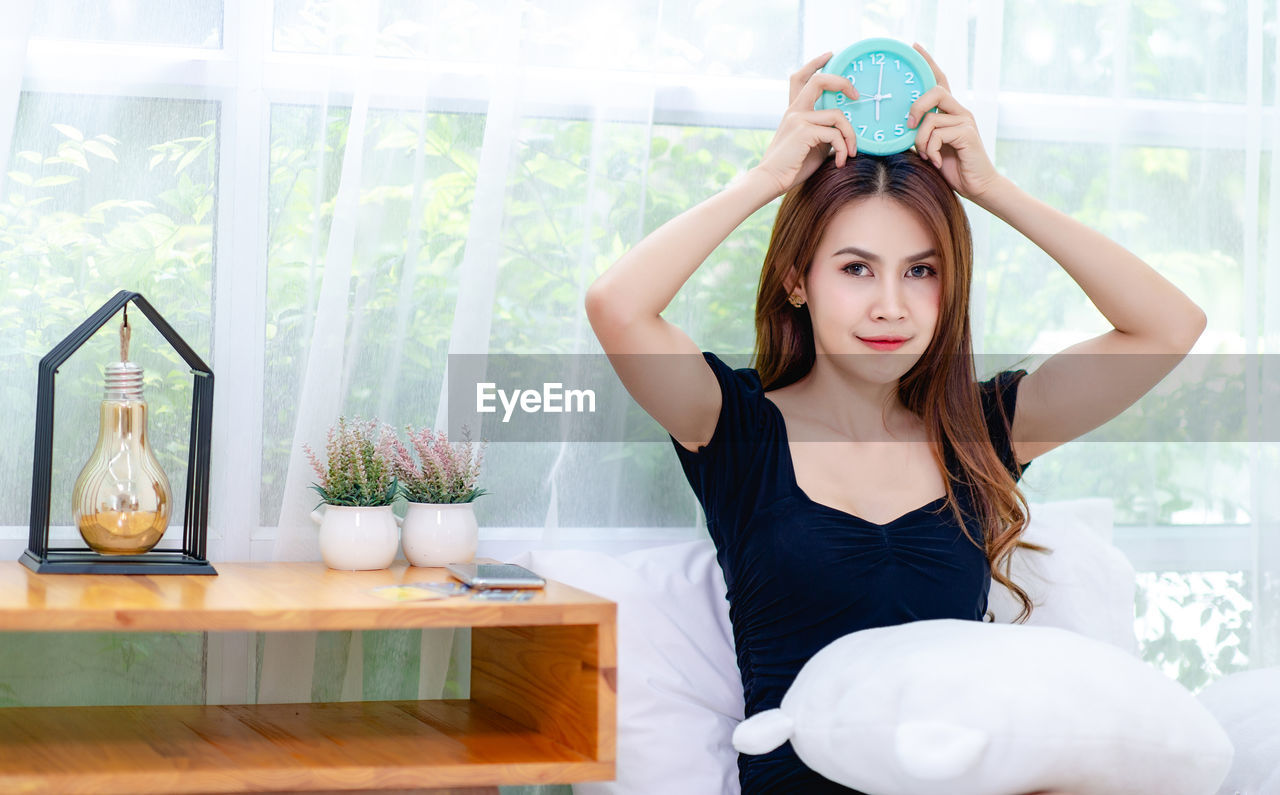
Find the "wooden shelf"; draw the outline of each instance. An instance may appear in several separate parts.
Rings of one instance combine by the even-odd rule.
[[[297,631],[477,626],[555,625],[597,623],[615,612],[614,603],[554,581],[526,603],[481,602],[465,597],[419,602],[391,602],[373,593],[378,586],[453,581],[443,568],[417,568],[401,563],[387,570],[360,572],[331,571],[318,563],[217,563],[218,575],[112,575],[36,574],[15,561],[1,561],[0,566],[0,629],[7,631]]]
[[[497,712],[464,700],[277,705],[60,708],[13,708],[0,711],[0,791],[79,793],[195,793],[261,790],[413,788],[492,784],[527,784],[612,778],[614,767],[559,744]]]
[[[471,626],[471,700],[405,701],[270,705],[16,708],[0,709],[0,792],[139,793],[394,789],[611,780],[615,772],[616,716],[616,604],[554,581],[527,603],[491,603],[462,598],[394,603],[371,592],[379,586],[450,580],[445,570],[399,566],[376,572],[336,572],[318,563],[216,564],[220,575],[39,575],[12,561],[0,563],[0,631],[292,631]]]

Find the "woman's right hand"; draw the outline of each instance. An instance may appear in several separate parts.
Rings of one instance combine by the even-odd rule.
[[[760,163],[754,170],[767,177],[780,195],[807,179],[834,150],[837,167],[842,167],[848,158],[856,155],[856,137],[851,125],[840,110],[814,110],[815,105],[824,90],[841,91],[852,100],[858,100],[858,92],[846,77],[817,71],[833,56],[828,52],[808,62],[790,77],[789,105]]]

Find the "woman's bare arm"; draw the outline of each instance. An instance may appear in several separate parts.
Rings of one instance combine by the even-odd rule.
[[[1055,354],[1020,382],[1010,435],[1018,463],[1024,463],[1111,420],[1151,390],[1187,355],[1207,324],[1205,313],[1173,284],[1118,243],[1030,195],[995,170],[980,141],[973,115],[950,94],[946,77],[923,48],[918,48],[933,68],[938,84],[913,104],[908,125],[919,119],[916,149],[935,165],[955,191],[1007,222],[1052,257],[1081,288],[1114,329]],[[941,113],[927,113],[935,105]]]
[[[617,261],[589,287],[586,297],[586,313],[602,346],[623,383],[635,400],[687,449],[695,450],[712,438],[720,409],[721,394],[714,375],[689,336],[660,316],[676,294],[719,244],[753,213],[810,175],[833,149],[839,166],[857,149],[852,128],[839,110],[812,110],[822,90],[840,90],[856,100],[857,92],[845,78],[817,72],[830,53],[808,63],[791,78],[791,102],[761,163],[715,195],[659,227]],[[750,307],[743,307],[745,322],[751,323]]]

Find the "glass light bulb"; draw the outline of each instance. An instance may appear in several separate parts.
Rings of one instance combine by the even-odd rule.
[[[81,535],[92,550],[105,555],[128,555],[145,553],[157,544],[167,528],[172,508],[172,489],[149,444],[147,432],[147,405],[142,395],[142,368],[131,361],[108,364],[104,397],[100,407],[100,428],[96,447],[75,482],[72,495],[74,519]]]

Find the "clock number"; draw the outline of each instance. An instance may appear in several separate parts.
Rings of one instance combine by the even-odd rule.
[[[915,84],[915,74],[912,72],[908,72],[905,80],[905,84],[910,85]]]
[[[903,124],[900,123],[896,125],[895,124],[894,133],[897,137],[905,134],[905,128]]]
[[[842,93],[836,93],[836,98],[835,100],[836,104],[841,105],[846,102],[846,96]]]
[[[850,111],[846,110],[841,112],[845,118],[852,125],[854,120]]]
[[[917,100],[921,96],[921,92],[918,90],[912,90],[911,97],[912,101]]]
[[[862,72],[863,70],[864,64],[861,60],[851,63],[849,68],[851,72]]]
[[[900,59],[895,59],[895,62],[894,60],[896,70],[900,72],[901,70],[901,63]]]
[[[872,65],[883,65],[885,62],[885,53],[871,53],[869,57]]]
[[[867,125],[858,125],[858,134],[861,138],[861,136],[865,136],[867,131],[868,127]]]
[[[873,134],[873,139],[878,142],[883,142],[885,139],[885,134],[883,130],[878,130]]]

